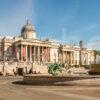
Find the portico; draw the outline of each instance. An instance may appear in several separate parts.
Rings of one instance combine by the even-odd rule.
[[[28,62],[26,61],[35,62],[50,62],[50,47],[46,46],[31,45],[19,44],[21,45],[17,45],[15,49],[16,49],[16,58],[19,59],[17,60],[22,62],[24,61]]]

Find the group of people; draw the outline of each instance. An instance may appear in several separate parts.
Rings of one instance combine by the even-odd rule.
[[[13,72],[14,76],[27,74],[40,74],[40,71],[36,72],[38,71],[33,71],[33,68],[30,68],[30,70],[25,72],[22,70],[22,72],[18,72],[18,69],[17,71],[13,69]]]

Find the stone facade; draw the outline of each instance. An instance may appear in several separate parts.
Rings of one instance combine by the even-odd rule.
[[[94,61],[94,54],[92,50],[88,50],[87,48],[82,47],[82,51],[80,47],[81,46],[74,46],[66,45],[59,43],[53,41],[49,39],[47,40],[40,40],[36,38],[36,32],[35,27],[28,22],[27,23],[27,24],[23,26],[22,30],[21,31],[21,36],[17,37],[1,37],[0,40],[0,58],[1,62],[3,61],[8,64],[16,62],[17,64],[13,65],[16,67],[12,67],[12,69],[16,69],[22,67],[20,68],[24,68],[24,70],[29,70],[28,67],[31,68],[34,64],[34,66],[40,66],[38,65],[44,66],[45,64],[52,63],[56,63],[54,62],[61,63],[66,63],[71,66],[74,65],[79,65],[80,62],[80,60],[83,66],[84,65],[89,65],[93,63]],[[80,49],[81,51],[81,60],[80,59]],[[5,65],[6,64],[2,65],[5,66]],[[41,68],[39,67],[41,70],[42,66]]]

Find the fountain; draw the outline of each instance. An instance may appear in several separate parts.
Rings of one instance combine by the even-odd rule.
[[[71,80],[71,82],[75,80],[85,79],[94,78],[90,76],[88,77],[83,75],[77,74],[76,75],[74,71],[75,69],[76,68],[71,68],[71,67],[67,65],[68,66],[64,67],[63,64],[62,65],[60,64],[54,63],[56,64],[50,64],[48,68],[48,74],[32,74],[24,75],[23,78],[24,84],[53,84],[61,82],[60,83],[66,82],[70,82]],[[77,67],[76,72],[78,69]]]

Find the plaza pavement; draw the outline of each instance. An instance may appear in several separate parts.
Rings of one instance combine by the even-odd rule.
[[[53,86],[47,85],[49,86],[45,85],[41,86],[42,85],[28,85],[16,84],[13,82],[18,81],[20,82],[22,79],[23,78],[18,76],[16,77],[0,77],[0,100],[100,100],[100,86],[76,86],[72,85],[60,86],[55,86],[51,85]]]

